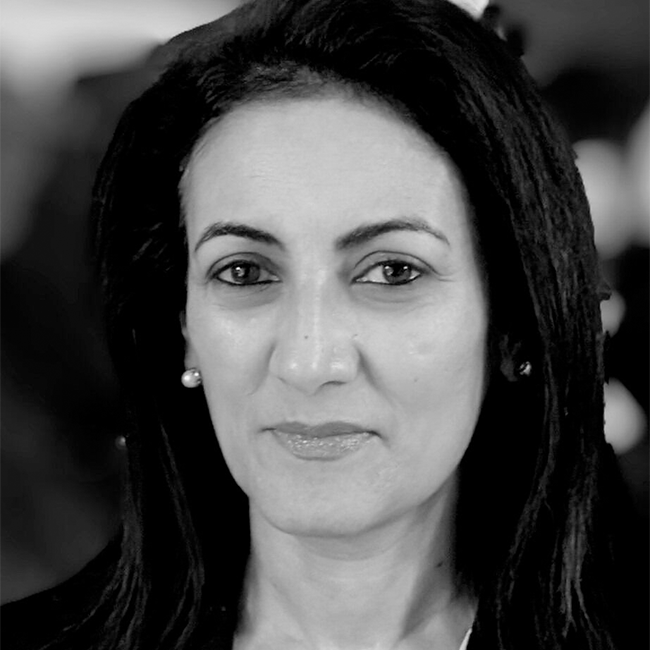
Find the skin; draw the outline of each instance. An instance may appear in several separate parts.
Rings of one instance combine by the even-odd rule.
[[[472,604],[454,585],[452,556],[457,467],[473,434],[486,387],[488,307],[462,183],[449,159],[427,137],[383,106],[337,95],[328,97],[247,104],[228,114],[209,130],[192,156],[181,185],[189,246],[188,290],[184,327],[187,367],[199,368],[216,433],[232,475],[250,499],[252,548],[245,590],[246,609],[238,640],[239,648],[416,648],[435,641],[435,648],[456,650],[472,619]],[[272,427],[288,420],[314,425],[344,420],[373,433],[353,452],[332,460],[299,459],[280,443]],[[401,226],[372,237],[366,227],[398,220]],[[241,226],[261,230],[278,243],[250,239]],[[347,236],[366,228],[366,238]]]

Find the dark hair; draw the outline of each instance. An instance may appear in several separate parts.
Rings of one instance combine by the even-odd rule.
[[[598,300],[599,276],[587,203],[569,144],[548,114],[524,68],[495,33],[446,0],[265,0],[244,5],[220,20],[182,35],[167,46],[168,65],[164,73],[124,114],[98,176],[94,197],[99,253],[114,363],[132,403],[133,431],[128,440],[129,469],[121,558],[114,578],[79,630],[96,629],[98,648],[183,648],[232,642],[249,542],[247,501],[230,476],[220,452],[201,391],[185,391],[179,382],[185,349],[179,322],[184,311],[187,258],[179,185],[184,164],[205,129],[226,112],[246,101],[311,96],[337,88],[384,102],[431,137],[451,157],[464,182],[474,212],[474,226],[487,277],[491,315],[492,376],[476,432],[461,464],[457,530],[457,563],[461,582],[477,596],[479,605],[469,648],[614,648],[608,602],[611,540],[605,481],[612,461],[603,437],[602,338]],[[510,341],[534,367],[529,380],[510,384],[496,372],[502,341]]]

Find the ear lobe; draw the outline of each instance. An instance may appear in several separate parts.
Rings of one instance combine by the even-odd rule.
[[[499,367],[501,374],[510,382],[516,382],[518,379],[516,371],[516,363],[512,357],[505,356],[501,357],[501,361]]]
[[[517,382],[529,376],[532,371],[532,365],[526,357],[526,353],[523,342],[515,338],[508,334],[499,335],[498,345],[499,361],[499,368],[502,375],[510,382]]]

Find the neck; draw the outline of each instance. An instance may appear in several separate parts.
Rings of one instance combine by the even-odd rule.
[[[253,648],[263,639],[267,648],[282,647],[353,650],[364,648],[382,649],[419,647],[419,642],[435,643],[435,647],[457,649],[464,634],[471,624],[472,607],[467,597],[458,592],[454,578],[452,525],[455,502],[455,482],[410,515],[354,536],[320,537],[299,536],[278,530],[251,507],[251,528],[252,550],[244,590],[245,614],[240,630],[240,647]]]

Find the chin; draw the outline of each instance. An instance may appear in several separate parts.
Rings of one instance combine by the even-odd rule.
[[[356,537],[363,534],[369,530],[372,526],[371,522],[360,521],[358,517],[347,517],[339,515],[326,518],[324,517],[312,517],[308,520],[295,518],[282,522],[283,526],[281,529],[288,534],[305,537],[332,538],[340,538],[344,537],[349,538]]]
[[[331,538],[356,537],[364,534],[386,522],[388,518],[382,513],[376,512],[363,503],[348,504],[334,503],[304,503],[297,507],[277,509],[269,508],[261,508],[260,512],[271,525],[287,534],[303,537]]]

